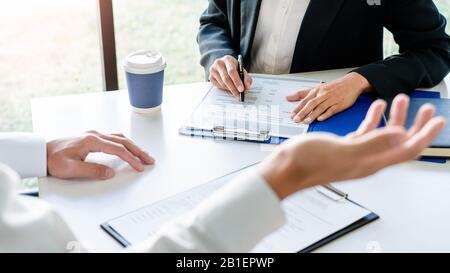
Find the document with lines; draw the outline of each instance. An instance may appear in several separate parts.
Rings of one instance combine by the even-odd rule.
[[[200,104],[194,111],[182,128],[203,129],[210,129],[220,127],[230,130],[245,132],[256,132],[267,131],[278,137],[288,138],[299,134],[306,133],[308,126],[294,123],[291,118],[291,113],[297,104],[296,102],[288,102],[285,97],[299,91],[315,87],[321,82],[316,80],[266,75],[253,74],[252,76],[254,81],[251,89],[245,98],[244,104],[234,97],[227,91],[221,90],[213,86],[211,88]]]
[[[318,247],[378,218],[374,213],[346,198],[341,198],[327,189],[321,187],[308,189],[293,196],[283,202],[282,206],[286,214],[287,222],[282,228],[270,235],[254,248],[253,252],[289,252],[312,251]],[[243,171],[239,171],[205,184],[186,192],[150,205],[114,219],[102,224],[103,229],[124,246],[135,244],[153,235],[162,226],[169,221],[190,211],[203,200]]]

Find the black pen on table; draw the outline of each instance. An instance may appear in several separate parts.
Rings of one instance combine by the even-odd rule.
[[[239,55],[238,58],[238,71],[240,78],[241,81],[244,87],[243,93],[242,91],[240,94],[240,102],[245,102],[245,81],[244,83],[245,78],[244,67],[243,63],[243,59],[242,55]]]

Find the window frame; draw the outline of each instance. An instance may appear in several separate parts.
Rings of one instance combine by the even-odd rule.
[[[103,87],[104,91],[109,91],[118,90],[118,84],[117,61],[116,48],[115,33],[114,22],[113,5],[112,0],[98,0],[99,33],[100,37],[100,45],[102,68]]]

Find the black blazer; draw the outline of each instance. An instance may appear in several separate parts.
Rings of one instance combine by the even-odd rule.
[[[386,98],[421,87],[431,87],[437,84],[448,74],[450,65],[450,37],[445,33],[446,19],[439,13],[432,0],[311,0],[301,27],[293,59],[291,73],[353,67],[359,67],[355,71],[366,77],[380,96]],[[236,56],[241,53],[246,64],[250,63],[251,50],[262,0],[209,0],[209,6],[200,18],[200,26],[198,41],[201,54],[201,63],[208,75],[209,68],[216,59],[228,55]],[[383,27],[390,30],[400,47],[400,54],[383,60]]]

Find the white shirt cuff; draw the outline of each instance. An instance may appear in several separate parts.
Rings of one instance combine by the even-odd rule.
[[[262,239],[278,229],[285,223],[285,216],[279,199],[274,192],[260,174],[254,170],[242,175],[210,197],[195,210],[195,221],[200,222],[207,236],[207,241],[216,243],[222,251],[229,252],[247,252],[254,248]]]
[[[46,142],[44,138],[33,134],[25,133],[0,133],[0,162],[9,166],[17,172],[22,178],[35,177],[42,177],[47,175],[47,157]]]
[[[144,242],[133,247],[130,251],[160,252],[249,252],[264,238],[282,226],[285,221],[284,214],[278,198],[263,178],[257,172],[251,171],[237,178],[213,194],[188,214],[173,221],[163,226],[155,236]]]

